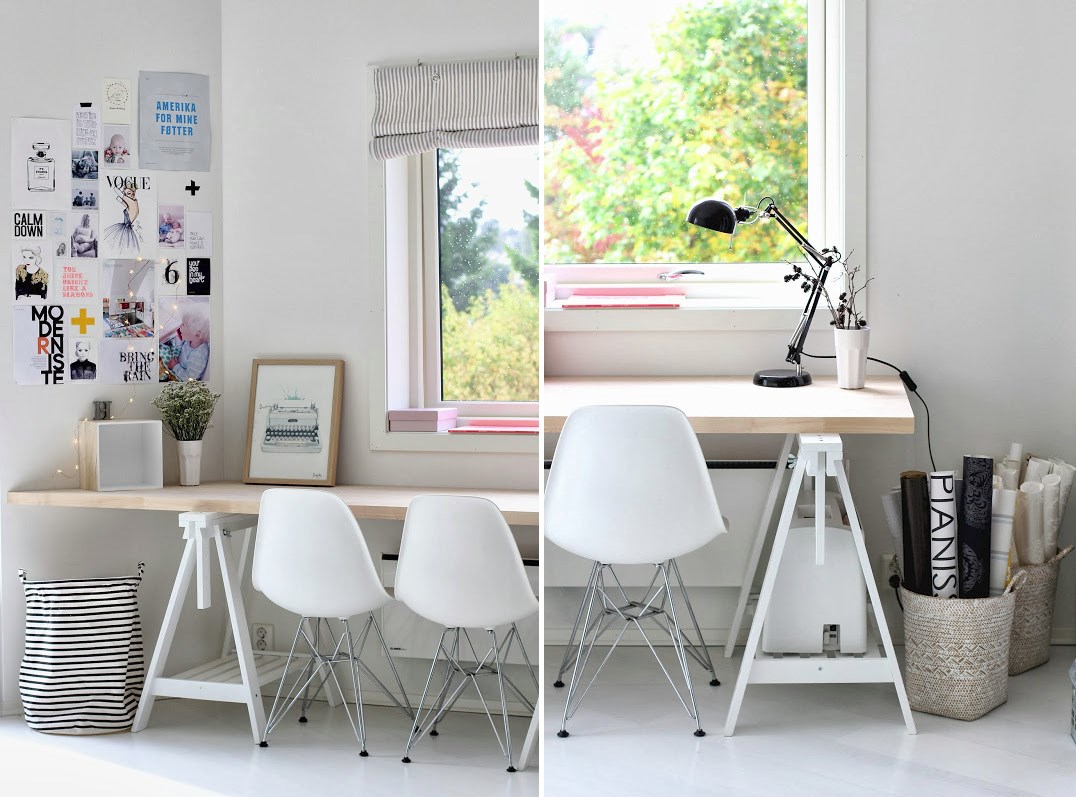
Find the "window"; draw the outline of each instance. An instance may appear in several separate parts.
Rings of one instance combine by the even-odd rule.
[[[442,149],[422,156],[422,221],[426,243],[423,261],[424,368],[426,406],[456,405],[463,414],[535,415],[538,396],[538,151],[533,147]]]
[[[697,199],[715,195],[735,205],[754,205],[765,196],[773,197],[790,220],[821,247],[836,242],[836,212],[827,220],[827,202],[837,196],[838,159],[833,152],[827,171],[827,124],[834,131],[839,92],[827,83],[827,5],[835,16],[840,5],[822,0],[671,0],[664,2],[545,0],[544,256],[560,283],[653,280],[662,272],[690,266],[706,273],[690,282],[737,281],[779,282],[788,269],[782,260],[803,261],[792,240],[773,222],[745,228],[732,239],[685,224],[686,212]],[[695,296],[713,292],[702,284]]]
[[[369,354],[370,446],[372,450],[531,454],[537,450],[537,435],[448,435],[389,432],[385,414],[399,408],[457,406],[460,417],[537,416],[539,325],[538,277],[539,111],[538,57],[517,54],[503,58],[370,66],[367,91],[371,131],[369,170],[369,259],[385,268],[372,268],[367,288],[384,302],[370,318],[362,350]]]

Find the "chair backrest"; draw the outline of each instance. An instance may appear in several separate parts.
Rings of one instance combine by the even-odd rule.
[[[295,488],[275,488],[264,491],[261,500],[252,574],[253,586],[279,606],[302,616],[340,618],[357,615],[376,609],[391,600],[382,585],[358,523],[348,507],[338,496],[324,491]]]
[[[421,616],[446,627],[488,628],[522,620],[537,611],[538,604],[527,578],[519,551],[509,528],[497,506],[487,499],[467,496],[421,495],[411,500],[406,514],[395,587],[395,597]]]
[[[658,406],[590,406],[574,411],[568,419],[559,438],[546,487],[543,522],[546,538],[566,550],[584,558],[611,564],[640,564],[661,562],[695,550],[726,530],[698,440],[686,416],[677,408]]]

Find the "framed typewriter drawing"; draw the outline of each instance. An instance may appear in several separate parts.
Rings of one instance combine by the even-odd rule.
[[[258,359],[253,361],[248,420],[247,453],[243,479],[244,483],[335,486],[344,366],[343,360]]]

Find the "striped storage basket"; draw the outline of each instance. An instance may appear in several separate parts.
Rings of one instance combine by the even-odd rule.
[[[144,681],[143,642],[136,595],[145,564],[139,563],[137,576],[39,581],[27,581],[26,572],[19,570],[26,597],[26,640],[19,681],[25,719],[30,729],[50,733],[79,735],[109,733],[131,728]]]

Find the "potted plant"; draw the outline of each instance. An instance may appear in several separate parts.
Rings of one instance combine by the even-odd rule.
[[[834,328],[834,336],[838,386],[847,389],[859,389],[865,386],[867,357],[870,329],[857,303],[857,298],[873,278],[867,279],[857,286],[861,271],[861,266],[849,268],[847,257],[842,263],[844,269],[841,279],[843,289],[834,304],[829,292],[823,287],[822,293],[832,316],[830,323]],[[800,265],[792,264],[793,272],[785,277],[786,282],[794,281],[801,283],[804,292],[811,292],[818,277],[806,271]]]
[[[184,382],[169,383],[152,403],[160,412],[164,423],[178,443],[181,485],[191,486],[200,484],[200,468],[202,440],[210,422],[215,406],[222,394],[213,393],[204,383],[192,378]]]

